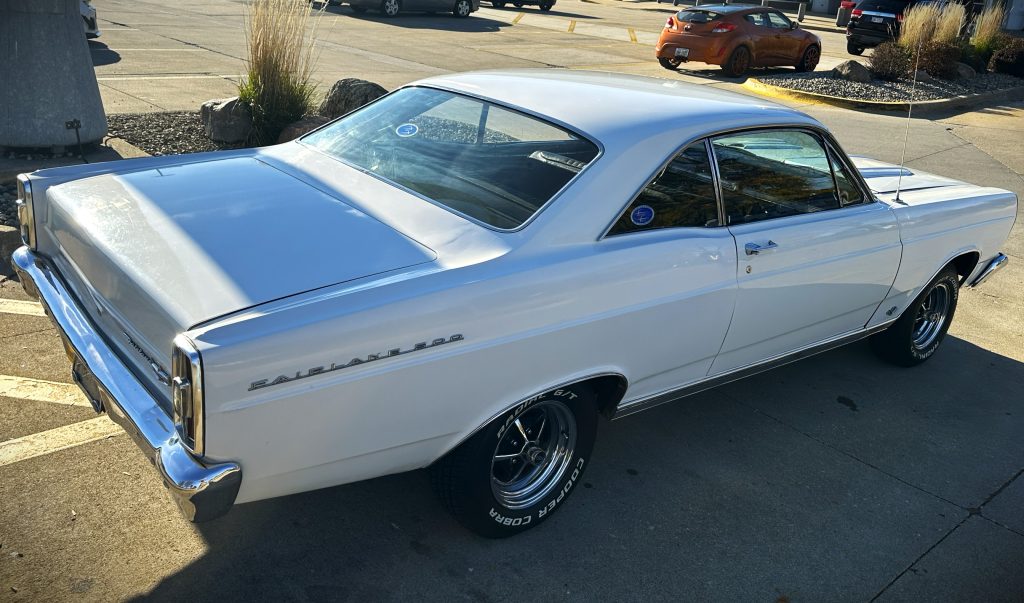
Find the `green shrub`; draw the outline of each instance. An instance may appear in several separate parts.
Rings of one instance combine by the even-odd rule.
[[[927,72],[931,76],[947,79],[952,79],[956,77],[956,64],[961,56],[961,48],[956,43],[932,41],[926,43],[921,47],[917,65],[918,70]]]
[[[1019,77],[1024,77],[1024,39],[1018,38],[1011,38],[1006,44],[994,52],[990,60],[988,67],[990,71],[1011,75]]]
[[[253,117],[253,142],[260,144],[275,143],[282,129],[289,124],[300,119],[313,108],[316,88],[312,80],[312,72],[317,58],[313,54],[316,37],[316,24],[310,25],[312,10],[306,0],[253,0],[246,18],[248,57],[246,64],[246,75],[239,84],[239,98],[251,106]]]
[[[892,42],[886,42],[875,48],[869,59],[869,68],[877,78],[890,81],[895,81],[906,77],[911,69],[911,59],[910,54],[904,47]]]

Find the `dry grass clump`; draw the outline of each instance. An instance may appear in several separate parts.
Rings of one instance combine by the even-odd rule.
[[[316,88],[311,76],[317,59],[314,49],[317,35],[312,9],[307,0],[253,0],[246,17],[247,50],[246,75],[239,86],[239,98],[250,105],[253,114],[255,142],[259,144],[273,143],[286,125],[303,117],[312,108]]]
[[[954,2],[950,2],[943,7],[940,13],[931,41],[940,44],[955,44],[958,40],[965,21],[966,14],[964,6]]]
[[[899,44],[914,52],[925,44],[933,39],[942,11],[938,5],[931,3],[913,6],[904,12],[904,18],[900,28]]]
[[[1006,14],[1005,10],[1002,5],[997,4],[986,8],[979,14],[975,22],[974,32],[970,39],[970,44],[976,53],[982,56],[989,56],[996,50],[1004,35],[1001,30]]]

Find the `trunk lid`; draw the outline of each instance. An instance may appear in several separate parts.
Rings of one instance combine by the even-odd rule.
[[[46,226],[60,247],[54,258],[88,312],[131,361],[160,383],[159,370],[167,371],[173,336],[197,324],[263,303],[339,283],[433,261],[437,256],[432,250],[349,205],[253,157],[238,157],[118,174],[106,174],[49,188]]]

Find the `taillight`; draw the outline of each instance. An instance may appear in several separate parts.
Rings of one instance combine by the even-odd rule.
[[[847,0],[845,0],[841,2],[841,8],[853,8],[856,4],[856,2]]]
[[[724,22],[716,23],[711,31],[713,33],[725,33],[733,31],[737,27],[733,24]]]
[[[862,9],[854,9],[851,14],[854,16],[858,17],[862,16]]]
[[[675,22],[672,16],[669,16],[666,22],[665,27],[670,30],[675,28]]]
[[[171,368],[172,378],[171,382],[173,419],[178,435],[187,448],[198,456],[202,456],[204,445],[204,403],[202,362],[198,351],[189,339],[183,335],[178,335],[174,340]]]
[[[17,199],[16,204],[22,242],[29,247],[34,247],[36,243],[35,238],[34,208],[33,201],[32,188],[28,174],[17,174]]]
[[[904,19],[904,15],[901,13],[899,14],[897,14],[896,17],[897,22],[902,23]]]

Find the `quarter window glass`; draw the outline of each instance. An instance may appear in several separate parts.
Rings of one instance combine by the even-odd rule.
[[[774,12],[767,13],[767,17],[770,22],[770,26],[774,28],[783,29],[790,29],[790,22],[782,15],[778,13]]]
[[[863,193],[857,186],[847,170],[843,165],[835,156],[831,151],[829,155],[836,181],[840,205],[845,206],[860,203],[864,201]]]
[[[689,146],[672,160],[661,174],[648,184],[610,230],[609,235],[613,235],[645,230],[679,227],[702,227],[718,225],[718,214],[711,166],[703,140]]]
[[[809,133],[794,131],[771,131],[746,133],[716,138],[713,142],[719,169],[723,202],[728,224],[737,224],[839,208],[829,158],[818,139]]]

